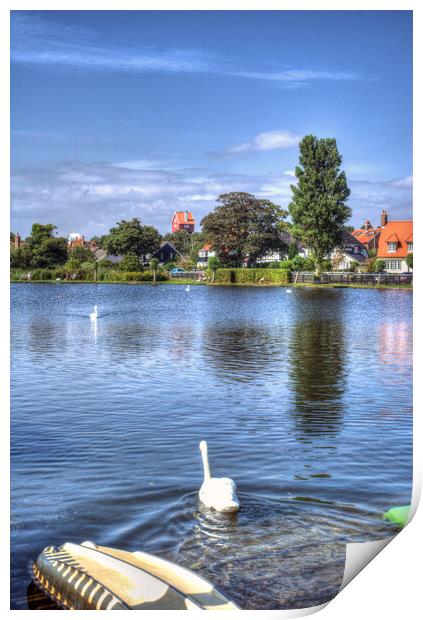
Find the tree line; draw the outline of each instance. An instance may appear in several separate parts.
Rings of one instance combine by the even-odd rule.
[[[328,255],[340,242],[352,211],[346,204],[350,193],[345,174],[341,169],[342,159],[337,147],[336,140],[332,138],[319,139],[312,135],[306,135],[299,144],[299,164],[295,169],[297,185],[291,185],[292,198],[286,210],[270,201],[245,192],[232,192],[219,195],[215,209],[201,220],[202,232],[190,234],[182,230],[162,236],[155,227],[143,224],[138,218],[119,221],[106,235],[90,240],[110,254],[121,255],[125,258],[119,267],[132,271],[158,250],[163,239],[168,241],[183,255],[187,267],[196,264],[199,250],[205,243],[210,244],[216,255],[209,265],[215,270],[218,264],[231,267],[255,266],[262,257],[272,252],[279,252],[293,259],[298,252],[298,243],[307,248],[318,276]],[[66,265],[70,268],[93,263],[95,258],[91,248],[80,245],[69,250],[66,238],[53,236],[56,228],[53,224],[36,224],[32,225],[31,234],[19,248],[12,247],[11,266],[15,268],[49,268],[59,265]]]

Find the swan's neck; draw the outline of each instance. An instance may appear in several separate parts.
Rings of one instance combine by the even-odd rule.
[[[210,465],[209,467],[208,453],[207,446],[203,446],[201,450],[203,463],[204,473],[204,481],[208,480],[211,478]]]
[[[97,316],[97,305],[94,306],[95,313]]]

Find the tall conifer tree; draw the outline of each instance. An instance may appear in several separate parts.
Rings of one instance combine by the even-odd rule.
[[[306,135],[299,144],[300,151],[299,164],[294,171],[299,183],[295,186],[291,185],[293,196],[288,208],[291,216],[294,236],[299,238],[303,244],[310,252],[315,263],[316,275],[320,277],[322,264],[337,244],[341,242],[345,224],[351,216],[351,209],[347,206],[346,202],[350,194],[345,173],[340,170],[342,159],[337,148],[336,140],[332,138],[319,139],[312,135]]]

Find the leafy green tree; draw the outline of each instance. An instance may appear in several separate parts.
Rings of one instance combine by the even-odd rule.
[[[76,246],[69,251],[69,260],[73,260],[76,263],[82,264],[84,262],[92,262],[94,259],[94,255],[90,248],[83,246]]]
[[[241,266],[245,259],[249,266],[254,265],[259,258],[270,251],[286,251],[286,243],[282,240],[281,233],[287,226],[284,220],[287,214],[285,210],[268,200],[257,198],[249,193],[241,192],[226,193],[217,197],[218,206],[202,220],[201,224],[205,236],[216,252],[221,264],[228,265]]]
[[[375,273],[380,273],[384,271],[386,267],[386,263],[385,261],[381,259],[377,259],[374,263],[374,264],[373,268]]]
[[[118,269],[121,271],[132,272],[136,272],[141,270],[141,265],[140,260],[138,256],[132,253],[125,255],[122,260],[118,264]]]
[[[407,255],[406,260],[407,267],[412,269],[413,267],[413,253],[411,253]]]
[[[50,224],[44,224],[34,223],[32,226],[31,233],[30,237],[25,240],[32,246],[40,245],[44,240],[48,239],[53,237],[53,233],[57,228],[57,226]]]
[[[293,258],[292,263],[292,267],[293,271],[312,271],[314,268],[314,261],[310,258],[298,255]]]
[[[215,279],[216,272],[220,265],[219,257],[215,256],[211,256],[208,260],[208,267],[210,270],[212,274],[212,283],[214,283]]]
[[[159,260],[156,258],[152,258],[150,261],[150,268],[153,273],[153,284],[156,284],[156,278],[159,265]]]
[[[121,255],[133,254],[141,258],[142,257],[153,253],[159,249],[161,238],[159,233],[156,228],[146,225],[142,225],[138,218],[134,218],[129,221],[123,220],[119,222],[110,231],[103,241],[103,246],[106,251],[112,254]]]
[[[296,240],[292,240],[289,245],[288,247],[288,251],[287,253],[288,259],[292,260],[294,257],[298,255],[298,245]]]
[[[306,135],[299,144],[300,151],[299,164],[294,171],[298,180],[298,185],[291,185],[293,196],[288,208],[291,216],[293,233],[310,251],[314,259],[316,276],[320,276],[323,261],[341,240],[346,221],[351,217],[351,210],[346,204],[350,191],[348,187],[345,173],[340,170],[342,159],[337,148],[336,140],[332,138],[319,139],[312,135]]]
[[[66,263],[68,256],[67,240],[63,238],[45,238],[31,248],[32,254],[31,267],[36,268],[49,268]]]
[[[192,248],[193,241],[190,234],[185,230],[181,229],[174,232],[166,234],[163,238],[167,241],[179,252],[183,255],[189,255]]]
[[[18,253],[14,254],[12,260],[14,264],[19,263],[19,266],[25,268],[49,268],[64,264],[68,257],[67,239],[52,236],[57,227],[52,224],[45,224],[33,223],[31,231],[31,235],[25,239],[25,243]]]
[[[97,247],[103,249],[103,245],[107,235],[102,235],[100,236],[93,236],[90,240],[91,243],[95,243]]]
[[[32,251],[28,245],[24,245],[20,248],[15,248],[11,245],[10,252],[10,264],[11,268],[17,268],[28,269],[31,267],[32,257]]]

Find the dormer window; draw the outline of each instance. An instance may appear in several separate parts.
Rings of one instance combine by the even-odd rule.
[[[413,242],[407,242],[407,252],[413,252]]]
[[[396,252],[397,248],[397,242],[389,242],[388,245],[388,252]]]

